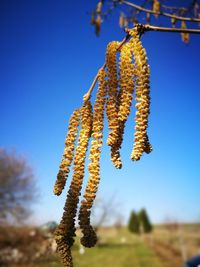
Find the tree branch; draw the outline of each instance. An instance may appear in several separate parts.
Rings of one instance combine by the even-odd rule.
[[[85,102],[89,100],[92,92],[95,86],[99,76],[99,71],[98,71],[93,81],[91,86],[90,87],[88,91],[83,97],[83,101],[85,101]],[[105,68],[105,64],[101,67]]]
[[[186,29],[180,28],[172,28],[155,26],[147,24],[146,25],[140,24],[136,24],[135,27],[137,27],[139,32],[142,34],[143,33],[146,31],[153,31],[170,32],[189,33],[196,34],[200,34],[200,29],[190,29],[184,28]],[[95,86],[99,76],[99,72],[98,72],[95,77],[88,91],[83,97],[83,101],[88,101],[91,96],[93,90]],[[130,29],[125,29],[126,33],[127,33],[126,37],[122,40],[117,50],[118,51],[119,51],[121,47],[125,44],[130,37],[129,30]],[[100,68],[105,68],[106,66],[105,62],[104,65]]]
[[[162,27],[150,25],[146,24],[148,25],[141,25],[143,31],[155,31],[168,32],[172,32],[187,33],[196,34],[200,34],[200,29],[190,29],[184,28],[186,29],[180,28],[174,28]],[[128,30],[127,31],[128,33]]]
[[[95,86],[99,76],[99,70],[95,77],[93,81],[91,86],[90,87],[88,91],[83,97],[83,101],[88,101]],[[120,49],[123,45],[130,37],[129,33],[127,33],[126,37],[122,40],[118,48],[117,49],[118,52]],[[104,64],[101,68],[105,69],[106,65],[105,62]]]
[[[142,11],[143,12],[150,13],[156,15],[160,15],[176,19],[177,20],[181,20],[193,22],[200,22],[200,18],[186,17],[179,16],[168,13],[162,12],[156,12],[150,9],[147,9],[137,5],[128,1],[122,1],[122,4],[125,4],[135,8],[138,10]]]

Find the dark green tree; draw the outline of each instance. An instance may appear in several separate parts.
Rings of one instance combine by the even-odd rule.
[[[139,222],[141,226],[144,233],[150,233],[153,229],[153,227],[151,223],[147,213],[145,209],[141,209],[139,213],[138,214]]]
[[[138,234],[140,233],[140,228],[138,216],[136,212],[134,211],[132,211],[130,216],[128,224],[128,228],[130,231],[130,232]]]

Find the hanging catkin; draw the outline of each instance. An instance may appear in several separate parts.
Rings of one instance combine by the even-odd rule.
[[[149,142],[148,134],[147,136],[146,134],[145,145],[144,152],[148,154],[153,150],[152,146]]]
[[[115,137],[115,144],[114,142],[111,146],[111,160],[114,166],[119,169],[122,168],[122,162],[120,154],[120,150],[123,139],[124,129],[125,125],[125,121],[122,121],[118,120],[118,125],[114,130],[113,132]],[[117,111],[119,111],[120,100],[121,96],[121,89],[118,93],[117,98]]]
[[[132,97],[134,89],[134,65],[132,62],[133,52],[131,40],[122,46],[122,47],[120,51],[120,58],[119,67],[120,71],[119,76],[120,76],[119,81],[120,90],[118,94],[117,105],[119,122],[118,123],[118,127],[116,127],[114,131],[116,136],[117,136],[115,144],[112,145],[111,150],[111,159],[116,168],[120,168],[123,166],[122,165],[119,151],[121,147],[123,140],[124,129],[126,121],[130,113],[130,109],[132,102]]]
[[[75,218],[77,210],[77,206],[79,201],[79,197],[82,185],[84,174],[84,168],[85,160],[88,144],[89,139],[91,135],[92,125],[92,108],[91,104],[88,100],[81,109],[81,128],[77,145],[74,158],[74,164],[72,181],[70,186],[64,208],[64,212],[60,223],[58,227],[55,232],[55,237],[58,247],[58,252],[60,256],[63,261],[64,266],[68,267],[73,266],[71,262],[71,255],[70,248],[73,244],[74,241],[73,238],[75,235]]]
[[[134,79],[133,81],[134,75],[134,64],[132,63],[133,51],[132,41],[131,40],[125,44],[121,49],[120,56],[120,61],[119,65],[120,71],[120,88],[121,92],[120,97],[120,104],[119,108],[118,117],[120,121],[126,121],[130,113],[130,108],[131,106],[134,88]]]
[[[98,185],[100,180],[100,156],[102,143],[104,114],[104,109],[106,90],[107,89],[106,85],[107,83],[105,79],[106,74],[103,68],[99,72],[99,76],[98,80],[99,84],[96,99],[94,106],[93,122],[93,126],[92,135],[93,139],[91,143],[90,153],[89,156],[90,162],[88,166],[89,174],[88,182],[86,188],[84,195],[84,200],[82,200],[79,215],[79,223],[82,230],[83,236],[80,243],[86,247],[91,247],[95,245],[97,240],[96,234],[91,225],[90,224],[90,219],[91,209],[98,189]]]
[[[75,143],[78,131],[78,127],[80,122],[80,109],[76,109],[73,113],[70,119],[69,123],[68,130],[65,142],[65,147],[59,170],[57,177],[57,179],[54,186],[54,193],[55,195],[59,195],[61,194],[63,189],[64,189],[67,178],[70,171],[70,167],[74,156],[74,153]]]
[[[117,63],[116,54],[118,46],[119,46],[119,42],[114,41],[110,43],[109,43],[107,47],[106,54],[106,64],[107,68],[108,84],[108,96],[106,104],[106,112],[108,120],[108,127],[110,130],[107,141],[107,144],[110,146],[116,142],[117,137],[114,130],[118,127],[118,119],[117,102],[118,86],[117,67]]]
[[[136,108],[137,108],[135,120],[136,124],[135,129],[136,130],[135,135],[135,140],[133,148],[131,155],[131,160],[139,160],[143,152],[147,152],[147,153],[151,152],[152,148],[149,143],[147,134],[148,120],[148,116],[150,112],[150,93],[149,78],[150,72],[147,59],[146,52],[141,43],[139,35],[137,29],[134,29],[129,32],[132,37],[131,42],[133,45],[133,50],[135,63],[136,83]]]
[[[149,77],[150,73],[145,50],[140,41],[140,29],[137,25],[133,30],[130,30],[128,36],[122,43],[114,42],[109,43],[106,52],[106,63],[100,70],[87,94],[84,97],[84,105],[79,109],[75,110],[70,119],[67,136],[66,135],[65,147],[59,170],[54,188],[54,194],[60,195],[65,185],[69,172],[72,161],[74,162],[72,181],[69,188],[62,218],[55,232],[55,238],[57,245],[57,250],[63,262],[64,267],[73,267],[71,252],[71,248],[74,242],[75,230],[75,219],[84,176],[86,154],[90,137],[92,136],[88,167],[89,175],[88,180],[80,208],[78,219],[83,235],[80,242],[87,247],[91,247],[95,245],[97,241],[97,237],[95,232],[90,223],[91,209],[96,196],[100,179],[100,156],[102,144],[104,120],[104,108],[106,105],[106,116],[107,114],[109,133],[107,143],[111,148],[111,160],[116,168],[121,168],[122,164],[120,156],[120,149],[122,144],[125,124],[129,115],[132,102],[132,97],[135,85],[136,91],[136,98],[135,135],[133,148],[130,159],[139,160],[143,152],[150,153],[152,150],[147,134],[148,118],[150,111],[150,94]],[[91,92],[98,79],[98,89],[94,106],[94,115],[92,111],[92,106],[89,100]],[[116,52],[120,50],[119,73]],[[76,139],[80,125],[79,137],[75,150]],[[134,56],[134,64],[132,61]],[[131,38],[128,42],[129,36]]]
[[[119,46],[119,42],[113,42],[109,43],[109,44],[106,51],[106,64],[107,68],[108,84],[108,97],[106,105],[106,110],[108,121],[108,126],[110,130],[107,141],[107,145],[111,146],[111,160],[116,168],[121,168],[122,166],[119,149],[120,145],[120,132],[121,134],[120,126],[120,122],[118,118],[119,99],[118,84],[117,65],[117,61],[116,54]]]

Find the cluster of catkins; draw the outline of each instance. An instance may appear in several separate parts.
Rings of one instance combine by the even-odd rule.
[[[152,149],[148,139],[147,131],[150,106],[149,85],[149,68],[147,60],[146,52],[141,43],[139,31],[137,27],[129,31],[129,40],[122,44],[118,42],[113,42],[109,43],[106,53],[106,64],[98,71],[98,89],[95,102],[93,108],[89,99],[84,101],[83,106],[74,111],[70,119],[65,143],[65,147],[59,170],[54,188],[54,192],[57,196],[61,194],[66,182],[72,162],[73,162],[73,174],[71,184],[69,188],[62,218],[55,232],[55,237],[57,244],[57,250],[62,260],[65,267],[73,267],[71,252],[71,248],[74,242],[75,232],[75,218],[77,214],[78,203],[84,176],[85,164],[85,160],[90,138],[92,138],[89,154],[89,163],[88,167],[89,177],[80,207],[78,217],[79,225],[83,235],[80,241],[83,246],[87,247],[91,247],[95,245],[97,241],[97,236],[90,222],[91,209],[96,196],[100,179],[100,156],[103,137],[104,115],[104,109],[106,110],[109,132],[107,142],[111,149],[111,160],[116,168],[121,168],[122,164],[120,156],[120,150],[122,143],[125,124],[129,115],[133,97],[134,88],[136,88],[135,97],[136,102],[135,133],[133,149],[131,155],[132,160],[139,160],[143,152],[150,153]],[[117,52],[120,53],[118,62]]]

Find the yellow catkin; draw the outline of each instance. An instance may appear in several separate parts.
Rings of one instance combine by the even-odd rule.
[[[131,101],[135,83],[136,91],[136,100],[135,137],[133,149],[130,157],[134,160],[139,160],[143,152],[150,153],[152,148],[147,135],[148,117],[150,110],[150,103],[149,68],[146,53],[140,41],[139,31],[136,26],[130,33],[132,39],[121,47],[119,82],[118,79],[118,70],[116,54],[119,46],[119,42],[112,42],[108,45],[106,53],[106,71],[101,67],[98,77],[99,86],[94,107],[94,117],[90,101],[85,101],[82,107],[73,113],[69,123],[68,133],[66,139],[64,152],[56,182],[54,189],[55,194],[59,195],[64,187],[71,163],[74,162],[72,181],[68,192],[61,221],[55,232],[55,238],[57,245],[57,250],[62,260],[64,267],[73,267],[71,252],[71,248],[74,242],[75,230],[75,219],[84,176],[85,160],[89,140],[92,134],[93,139],[91,143],[90,153],[89,157],[90,161],[88,168],[89,172],[89,176],[83,199],[81,205],[78,219],[83,235],[81,242],[84,246],[89,247],[94,246],[97,240],[97,236],[90,223],[91,209],[97,192],[100,179],[100,154],[102,145],[104,114],[104,107],[106,101],[106,112],[108,120],[109,134],[107,143],[111,148],[111,160],[117,168],[121,168],[122,165],[119,151],[122,143],[125,124],[130,113]],[[74,150],[80,122],[81,124],[77,146],[74,154]],[[134,56],[134,66],[132,62],[132,53]]]
[[[113,164],[117,169],[121,169],[122,167],[122,162],[120,154],[120,151],[119,151],[121,147],[122,139],[122,137],[121,139],[119,135],[119,139],[118,142],[113,145],[112,144],[111,151],[111,160]],[[122,130],[121,132],[123,125],[121,128],[120,126],[121,138],[123,134]],[[122,122],[120,122],[121,125],[121,123],[125,124]]]
[[[82,185],[84,174],[84,167],[86,154],[88,146],[88,142],[91,135],[92,125],[92,108],[91,103],[88,101],[86,101],[81,109],[81,128],[77,145],[74,158],[74,164],[72,181],[70,186],[64,208],[62,219],[55,232],[55,239],[57,243],[58,248],[58,252],[63,262],[64,266],[69,267],[73,266],[71,258],[70,249],[74,241],[73,237],[75,236],[75,219],[77,210],[77,206],[79,201],[79,197]]]
[[[65,141],[65,147],[59,170],[57,177],[57,179],[54,186],[54,194],[59,196],[62,192],[66,183],[66,181],[70,171],[70,167],[74,156],[74,151],[76,138],[78,133],[78,128],[80,121],[80,109],[76,109],[73,113],[70,119],[68,129],[67,135]]]
[[[113,42],[109,43],[106,53],[106,61],[108,81],[108,97],[106,105],[106,112],[108,120],[108,127],[110,130],[107,141],[107,145],[111,146],[111,160],[116,168],[121,168],[122,166],[119,149],[120,145],[120,124],[121,124],[118,118],[119,99],[118,94],[119,96],[118,87],[117,62],[116,55],[117,50],[119,46],[119,42]]]
[[[106,52],[106,64],[107,68],[108,84],[108,96],[106,104],[106,112],[108,120],[108,127],[110,130],[107,141],[107,144],[110,146],[116,142],[117,137],[114,131],[118,126],[118,118],[117,101],[118,87],[117,66],[116,52],[119,45],[119,42],[112,41],[114,42],[109,43]]]
[[[134,75],[134,64],[132,63],[133,51],[132,42],[130,41],[124,45],[122,46],[120,54],[120,61],[119,65],[120,71],[120,91],[121,89],[120,102],[119,110],[118,114],[119,120],[124,121],[126,121],[130,113],[130,108],[131,106],[134,88],[134,79],[133,81]]]
[[[146,136],[145,145],[144,152],[148,154],[153,150],[152,146],[149,142],[149,139],[147,134]]]
[[[112,144],[111,149],[111,160],[114,166],[119,169],[122,168],[122,163],[119,149],[120,150],[123,139],[124,129],[125,125],[125,121],[120,121],[119,119],[118,123],[118,127],[115,128],[113,132],[114,132],[115,138],[115,143]],[[117,111],[119,111],[119,108],[121,96],[121,88],[119,92],[118,91],[117,102]]]
[[[119,71],[120,76],[119,81],[120,91],[118,95],[117,107],[118,109],[118,117],[119,121],[118,124],[118,128],[115,128],[114,131],[115,135],[117,136],[115,144],[112,145],[111,150],[111,159],[116,168],[121,168],[122,164],[119,151],[121,147],[123,140],[124,129],[126,121],[130,113],[130,107],[131,107],[134,88],[134,65],[132,62],[133,53],[132,44],[131,42],[127,42],[127,43],[123,45],[120,51],[120,60],[119,65],[120,73]]]
[[[57,252],[60,257],[62,260],[63,266],[66,267],[73,267],[73,264],[71,252],[71,246],[68,245],[68,243],[69,241],[64,239],[62,235],[61,236],[60,240],[59,240],[58,236],[56,240],[57,244]]]
[[[95,245],[97,241],[96,233],[95,232],[90,224],[90,219],[91,209],[98,189],[98,185],[100,180],[100,157],[102,142],[104,114],[104,109],[106,90],[106,85],[107,83],[105,79],[106,75],[104,69],[100,69],[99,74],[98,82],[99,82],[97,95],[94,106],[93,125],[92,135],[93,139],[91,145],[90,153],[89,156],[90,162],[88,166],[89,174],[88,182],[86,188],[84,195],[84,199],[82,200],[79,215],[79,223],[82,230],[83,236],[80,243],[86,247],[91,247]]]
[[[150,111],[150,89],[149,80],[150,72],[147,59],[146,52],[141,43],[139,35],[137,29],[132,29],[130,33],[132,37],[131,42],[133,46],[133,50],[135,63],[135,70],[136,77],[136,110],[137,108],[135,120],[136,125],[135,128],[136,132],[135,133],[135,137],[133,149],[131,155],[131,160],[139,160],[143,152],[151,153],[152,148],[149,143],[147,133],[148,122],[148,118]]]

